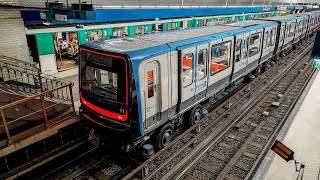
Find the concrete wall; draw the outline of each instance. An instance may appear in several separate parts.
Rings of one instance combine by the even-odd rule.
[[[9,57],[28,62],[30,62],[30,58],[29,53],[26,36],[23,20],[22,19],[19,10],[0,8],[0,55],[6,56]]]

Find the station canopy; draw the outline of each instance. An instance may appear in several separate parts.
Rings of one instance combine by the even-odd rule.
[[[301,5],[311,3],[319,3],[319,0],[195,0],[135,0],[76,0],[62,0],[58,1],[46,0],[8,0],[0,2],[0,4],[14,5],[17,6],[29,7],[46,8],[46,2],[60,2],[66,5],[70,5],[76,3],[84,3],[93,4],[97,8],[123,8],[130,7],[130,8],[134,7],[138,8],[151,7],[157,7],[161,8],[172,7],[204,7],[209,6],[207,7],[220,6],[259,6],[282,5],[286,6],[293,5]]]

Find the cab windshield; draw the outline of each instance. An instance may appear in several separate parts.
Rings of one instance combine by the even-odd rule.
[[[103,55],[98,54],[84,50],[81,50],[81,63],[80,61],[81,68],[81,89],[86,92],[89,92],[106,99],[123,103],[127,102],[126,101],[126,76],[125,63],[123,59],[115,58]]]

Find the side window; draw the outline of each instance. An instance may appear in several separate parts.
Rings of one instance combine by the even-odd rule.
[[[193,60],[194,58],[193,53],[188,53],[183,56],[182,63],[182,75],[183,87],[186,87],[192,84],[193,80],[193,72],[194,67],[193,64]]]
[[[207,63],[207,49],[202,49],[204,50],[200,50],[198,56],[198,69],[197,76],[198,80],[200,80],[206,77],[206,71],[207,67],[206,69]]]
[[[250,42],[249,57],[250,57],[260,52],[260,40],[261,32],[259,33],[255,33],[250,36]]]
[[[225,42],[213,45],[211,48],[211,75],[212,75],[229,67],[230,60],[230,56],[231,42],[229,41],[227,42]]]
[[[235,52],[236,62],[239,62],[241,57],[241,49],[242,39],[238,39],[236,42],[236,47],[235,51],[237,52]]]
[[[150,98],[154,96],[154,74],[153,69],[152,71],[148,71],[147,75],[148,81],[148,98]]]
[[[263,45],[265,48],[269,46],[270,41],[270,39],[268,44],[268,38],[269,32],[266,30],[264,34],[264,38]]]

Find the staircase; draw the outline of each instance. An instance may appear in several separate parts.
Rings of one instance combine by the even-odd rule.
[[[2,123],[0,123],[0,149],[15,142],[17,142],[37,132],[47,129],[64,120],[75,116],[75,110],[73,101],[72,90],[73,83],[40,73],[38,69],[31,65],[14,59],[11,64],[9,61],[2,61],[0,56],[0,108]]]
[[[40,73],[40,70],[32,64],[4,56],[0,56],[0,91],[4,91],[17,94],[22,95],[26,97],[35,95],[36,94],[61,87],[72,83],[61,79]],[[54,92],[51,96],[52,99],[69,99],[68,92],[69,90],[65,88]]]

